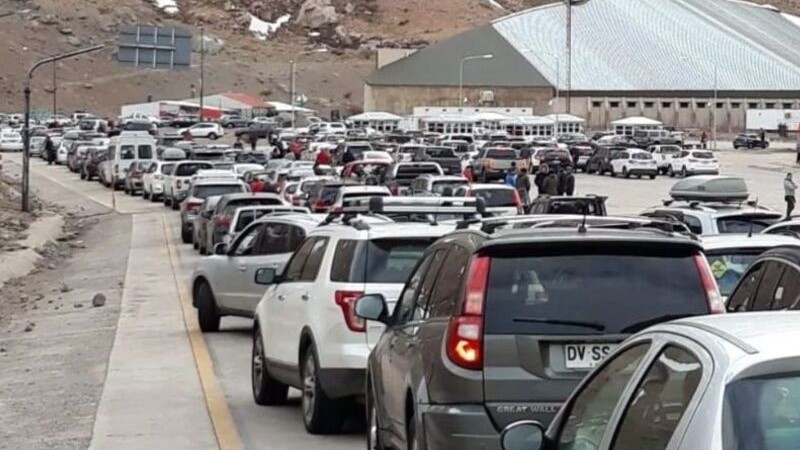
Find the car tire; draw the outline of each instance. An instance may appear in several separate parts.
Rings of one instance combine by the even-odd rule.
[[[319,364],[315,348],[313,344],[305,353],[301,365],[301,388],[302,394],[301,407],[305,428],[311,434],[320,435],[333,434],[341,432],[346,415],[342,413],[343,409],[342,400],[334,400],[329,398],[322,389],[319,380],[318,370]]]
[[[169,197],[168,198],[166,194],[163,194],[163,203],[165,207],[170,207],[171,205],[171,203]]]
[[[649,174],[649,178],[652,180],[654,180],[655,179],[657,175],[655,174],[651,174],[650,176]]]
[[[209,133],[208,138],[208,139],[213,140],[215,140],[219,137],[214,133]]]
[[[616,178],[617,175],[613,167],[613,165],[610,170],[610,175],[612,178]]]
[[[259,326],[255,325],[253,335],[253,345],[251,363],[251,382],[253,397],[256,404],[264,406],[274,406],[287,404],[289,386],[273,378],[269,373],[266,362],[262,337]]]
[[[192,243],[192,231],[187,229],[186,227],[182,226],[181,229],[181,235],[182,241],[184,244],[188,244]]]
[[[198,320],[200,328],[202,332],[215,332],[219,330],[221,318],[212,292],[210,287],[207,282],[202,282],[197,289],[195,301],[197,308]]]
[[[689,174],[687,170],[686,167],[682,167],[681,172],[681,176],[682,178],[686,178],[690,175]]]
[[[740,147],[737,145],[735,145],[732,147],[736,150],[738,150]]]
[[[747,146],[748,149],[752,150],[754,147],[755,146],[751,143],[750,142]]]
[[[630,178],[630,174],[627,169],[627,167],[623,167],[622,174],[623,177],[626,178]]]
[[[376,400],[372,383],[368,381],[366,395],[367,428],[366,433],[368,450],[385,450],[386,448],[381,438],[377,411]],[[367,375],[367,379],[369,380],[369,375]]]
[[[159,199],[157,195],[153,193],[151,193],[149,198],[152,203],[155,203],[159,201]]]
[[[171,206],[172,210],[178,210],[180,206],[180,204],[173,200],[172,202],[171,200]]]
[[[80,179],[82,180],[86,180],[86,175],[82,170],[80,173]]]
[[[675,173],[671,165],[668,168],[667,173],[670,178],[674,178],[675,177]]]
[[[197,250],[199,249],[199,245],[195,240],[193,243],[192,241],[193,247],[196,251]]]

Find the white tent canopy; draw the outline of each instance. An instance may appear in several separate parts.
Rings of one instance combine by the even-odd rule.
[[[317,112],[314,110],[297,106],[293,106],[289,104],[281,102],[273,101],[269,101],[268,105],[277,112],[292,112],[292,110],[299,113],[304,113],[313,114]]]
[[[354,115],[347,118],[348,121],[399,121],[403,119],[402,117],[397,115],[386,112],[365,112],[363,113]]]
[[[649,126],[654,127],[663,126],[663,123],[657,120],[645,117],[639,116],[635,116],[617,120],[612,122],[612,126],[640,126],[644,127]]]

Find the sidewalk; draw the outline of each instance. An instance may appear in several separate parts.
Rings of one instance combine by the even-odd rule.
[[[90,450],[151,450],[218,449],[217,442],[208,411],[182,314],[176,285],[172,270],[161,214],[134,215],[130,256],[123,295],[119,323],[109,363],[105,386],[98,410]]]

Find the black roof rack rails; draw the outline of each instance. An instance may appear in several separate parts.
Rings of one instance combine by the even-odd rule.
[[[346,199],[339,211],[329,214],[320,225],[326,225],[334,222],[337,218],[341,218],[343,224],[352,225],[359,229],[369,229],[369,225],[361,220],[355,220],[359,215],[364,216],[377,217],[396,222],[426,222],[435,225],[437,216],[448,215],[463,215],[465,220],[474,219],[476,215],[484,215],[486,208],[483,199],[471,197],[402,197],[380,196],[366,196]]]

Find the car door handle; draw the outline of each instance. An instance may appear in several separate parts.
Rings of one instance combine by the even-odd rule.
[[[243,272],[247,270],[247,267],[243,265],[239,265],[241,266],[238,266],[238,270],[241,272]]]
[[[304,301],[308,301],[309,299],[309,295],[306,293],[305,293],[301,295],[301,299]]]

